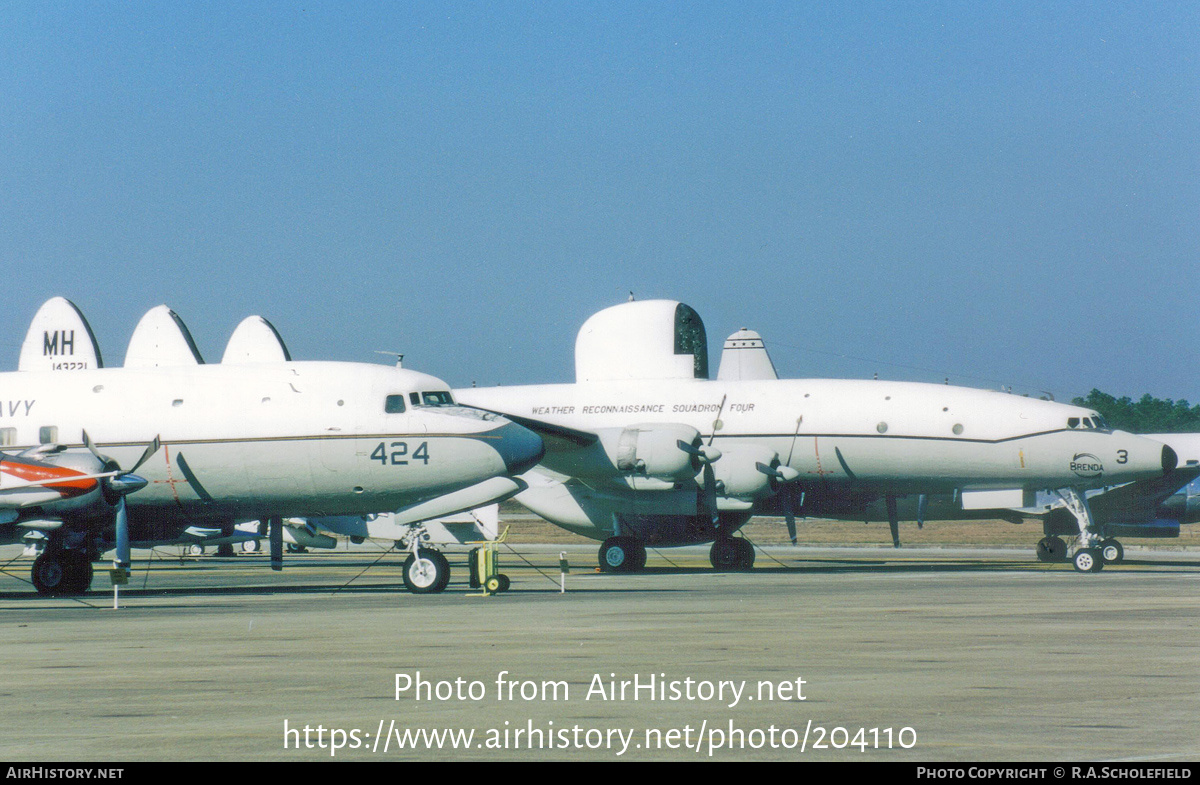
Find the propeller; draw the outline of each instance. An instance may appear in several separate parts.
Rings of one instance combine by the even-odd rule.
[[[702,464],[711,464],[720,458],[722,454],[720,450],[710,445],[700,445],[690,444],[682,440],[677,440],[677,445],[680,450],[694,457]]]
[[[85,429],[82,435],[84,444],[105,470],[114,472],[101,480],[102,493],[107,501],[115,506],[116,551],[114,561],[114,568],[128,572],[131,565],[131,554],[126,496],[145,487],[149,481],[133,473],[147,462],[161,447],[160,437],[156,436],[147,446],[138,460],[130,470],[122,470],[114,460],[100,453]]]
[[[797,545],[797,535],[795,519],[794,488],[794,482],[800,477],[800,473],[790,466],[778,464],[771,466],[756,461],[756,469],[761,473],[775,479],[779,485],[779,491],[782,496],[784,515],[790,540],[793,545]]]
[[[793,546],[797,545],[797,535],[795,517],[795,499],[794,495],[795,485],[790,482],[783,486],[783,498],[786,523],[790,540]],[[791,461],[801,425],[803,421],[803,414],[796,418],[796,426],[785,465],[790,466]],[[801,491],[800,507],[804,505],[804,495]]]
[[[718,487],[711,461],[704,463],[702,497],[703,504],[708,512],[710,520],[714,527],[719,523],[719,515],[717,505]],[[716,456],[711,460],[715,460],[720,457],[720,451],[713,447],[716,431],[724,427],[721,418],[728,396],[724,395],[718,409],[717,417],[713,422],[713,429],[705,446],[706,450],[715,451]]]
[[[703,475],[701,505],[708,513],[713,524],[717,523],[717,483],[712,465],[722,454],[720,450],[712,446],[710,441],[709,445],[698,444],[690,444],[682,440],[677,440],[677,445],[680,450],[692,456],[701,464]]]

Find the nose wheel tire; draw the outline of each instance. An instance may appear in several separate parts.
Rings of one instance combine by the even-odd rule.
[[[1103,567],[1104,562],[1099,549],[1084,548],[1077,551],[1073,558],[1073,563],[1076,570],[1082,572],[1099,572]]]
[[[444,555],[437,550],[419,549],[416,555],[410,554],[404,563],[403,578],[406,588],[411,592],[420,594],[441,592],[447,587],[450,577],[450,566]]]
[[[1105,564],[1113,564],[1122,562],[1124,557],[1123,546],[1115,539],[1110,538],[1103,541],[1100,545],[1100,553]]]

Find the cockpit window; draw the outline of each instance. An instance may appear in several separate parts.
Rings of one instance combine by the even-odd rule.
[[[399,394],[388,395],[385,400],[385,413],[403,413],[406,409],[404,395]]]
[[[434,392],[423,392],[424,405],[429,406],[437,406],[454,405],[453,399],[449,391],[438,391]]]
[[[1075,429],[1102,430],[1106,431],[1111,430],[1106,422],[1097,414],[1094,414],[1089,417],[1074,417],[1068,418],[1067,423],[1068,428]]]

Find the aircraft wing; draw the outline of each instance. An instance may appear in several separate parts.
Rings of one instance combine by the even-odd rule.
[[[593,432],[579,430],[530,418],[498,411],[494,412],[536,433],[541,436],[548,452],[574,450],[591,445],[599,441],[599,435]]]
[[[1161,503],[1200,475],[1200,467],[1190,466],[1176,469],[1162,477],[1129,483],[1090,497],[1088,503],[1093,515],[1102,520],[1131,520],[1138,517],[1148,517],[1153,519],[1155,510]]]
[[[1194,465],[1176,469],[1162,477],[1128,483],[1088,495],[1087,502],[1094,517],[1099,521],[1116,522],[1155,519],[1158,506],[1188,484],[1200,476],[1200,466]],[[1037,518],[1060,515],[1065,511],[1060,503],[1049,507],[1019,508],[1018,513]]]

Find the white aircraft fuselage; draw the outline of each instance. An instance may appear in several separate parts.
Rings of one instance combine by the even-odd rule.
[[[794,481],[809,508],[878,496],[992,489],[1089,488],[1156,476],[1175,464],[1174,454],[1160,443],[1126,433],[1107,431],[1092,410],[1004,393],[935,384],[825,379],[751,380],[656,379],[456,390],[454,395],[464,403],[511,416],[537,429],[538,423],[602,435],[594,444],[573,444],[546,435],[549,449],[538,470],[551,478],[516,497],[535,512],[578,533],[600,539],[613,534],[612,513],[687,514],[688,499],[696,499],[696,483],[655,484],[653,470],[621,471],[614,447],[629,428],[647,433],[679,426],[694,430],[722,454],[711,464],[728,495],[719,500],[722,510],[760,510],[773,491],[754,489],[755,463],[768,463],[770,454],[799,474]],[[658,446],[665,449],[673,439],[666,433]],[[553,486],[578,487],[569,494]]]
[[[68,372],[21,372],[0,374],[0,437],[8,453],[52,441],[82,454],[82,433],[86,430],[99,451],[127,468],[157,435],[163,448],[136,470],[149,484],[128,496],[130,520],[186,524],[283,516],[314,516],[388,511],[531,466],[541,451],[537,436],[501,418],[457,405],[427,405],[426,393],[445,394],[446,384],[431,376],[386,366],[325,362],[289,362],[272,364],[100,369]],[[19,508],[23,516],[37,515],[37,509]]]

